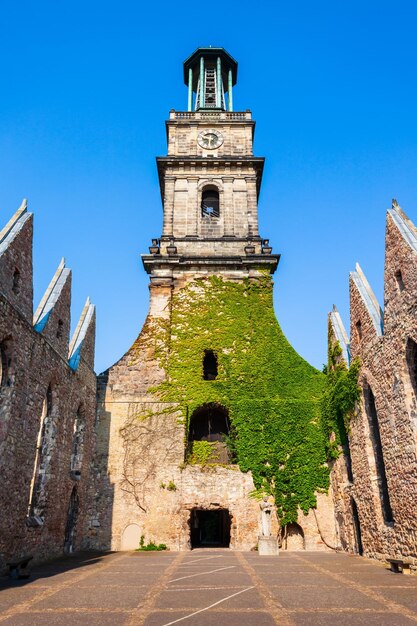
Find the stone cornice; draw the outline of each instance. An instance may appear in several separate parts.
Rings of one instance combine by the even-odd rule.
[[[247,270],[251,268],[256,269],[263,269],[268,268],[272,275],[276,271],[279,262],[280,255],[276,254],[262,255],[234,256],[191,256],[175,255],[171,256],[153,255],[141,255],[142,261],[145,269],[148,274],[152,274],[155,269],[175,269],[194,270],[204,268],[214,272],[216,268],[225,269]]]

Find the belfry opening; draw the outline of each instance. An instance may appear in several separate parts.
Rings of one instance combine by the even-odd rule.
[[[231,517],[227,509],[200,509],[196,508],[191,511],[190,520],[190,538],[191,548],[204,547],[210,548],[217,547],[229,548],[230,544],[230,537]]]

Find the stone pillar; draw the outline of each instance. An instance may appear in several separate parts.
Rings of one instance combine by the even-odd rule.
[[[173,232],[173,220],[174,212],[173,214],[174,204],[174,195],[175,177],[167,176],[165,178],[164,198],[163,217],[163,236],[172,236]]]
[[[259,234],[258,227],[258,215],[257,200],[256,177],[254,176],[249,176],[245,178],[246,182],[247,190],[247,214],[248,230],[248,234],[252,236],[256,236]]]

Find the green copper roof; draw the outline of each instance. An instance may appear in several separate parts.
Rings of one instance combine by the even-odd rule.
[[[232,69],[232,84],[235,85],[237,80],[237,73],[238,63],[224,48],[218,47],[199,47],[184,61],[184,81],[187,86],[188,84],[188,72],[190,68],[194,70],[194,68],[198,68],[201,55],[206,59],[211,59],[215,60],[220,56],[223,68]]]

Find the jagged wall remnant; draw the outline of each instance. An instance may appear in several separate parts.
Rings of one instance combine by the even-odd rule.
[[[0,569],[9,559],[32,553],[37,560],[76,550],[82,546],[87,505],[87,489],[89,466],[92,454],[96,378],[93,370],[95,330],[95,308],[87,301],[70,349],[71,272],[62,260],[33,317],[32,250],[33,215],[28,213],[25,201],[0,233],[0,350],[1,354],[0,415],[0,555]],[[71,460],[75,451],[78,461]],[[77,351],[77,362],[72,362]],[[71,471],[75,463],[77,471]]]
[[[416,316],[417,296],[417,230],[394,200],[387,214],[384,283],[384,311],[379,304],[359,265],[350,277],[350,343],[339,316],[334,312],[330,314],[330,346],[339,345],[346,364],[347,360],[360,359],[358,383],[361,391],[360,400],[348,426],[348,443],[341,458],[336,461],[331,473],[340,532],[345,548],[382,560],[389,558],[405,558],[417,571],[417,320]]]

